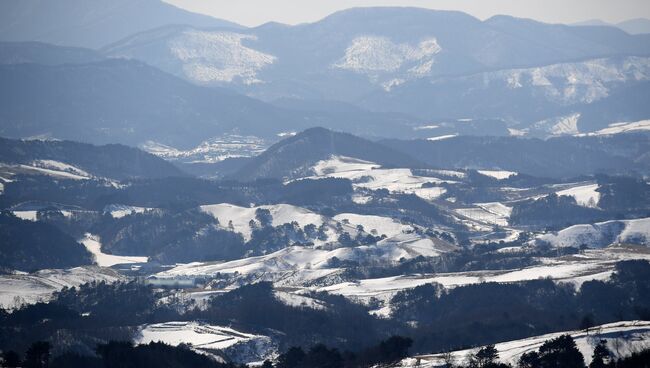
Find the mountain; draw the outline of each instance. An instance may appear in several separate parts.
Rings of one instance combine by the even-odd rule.
[[[440,140],[385,140],[379,142],[386,146],[409,155],[433,167],[478,169],[485,168],[513,171],[539,177],[576,177],[581,175],[626,173],[637,171],[646,172],[650,169],[644,159],[650,147],[650,136],[646,134],[621,134],[610,136],[582,137],[561,137],[544,140],[514,137],[456,137]]]
[[[46,173],[58,172],[62,174],[69,173],[83,178],[93,176],[109,178],[120,180],[134,177],[145,178],[157,178],[186,175],[173,165],[153,155],[144,152],[138,149],[116,144],[98,146],[68,141],[15,140],[0,138],[0,162],[4,164],[25,165]]]
[[[61,47],[39,42],[0,42],[0,64],[13,64],[32,63],[48,65],[67,64],[76,64],[94,62],[104,59],[103,55],[93,50],[83,48],[71,47]]]
[[[328,159],[333,155],[349,157],[373,162],[386,167],[421,167],[425,165],[407,155],[384,146],[346,133],[336,132],[321,128],[311,128],[292,137],[283,140],[277,143],[258,156],[253,158],[234,174],[233,177],[242,180],[252,180],[260,178],[279,178],[296,177],[308,173],[313,165],[318,161]]]
[[[417,117],[420,121],[473,118],[507,121],[492,128],[460,129],[448,133],[469,134],[508,134],[506,128],[524,130],[539,122],[581,112],[582,107],[604,98],[617,90],[648,79],[650,64],[650,37],[646,35],[631,35],[614,27],[594,26],[579,27],[544,23],[500,15],[481,21],[464,13],[411,8],[356,8],[335,13],[315,23],[290,26],[272,23],[249,29],[209,29],[186,26],[166,26],[136,34],[101,49],[105,56],[137,59],[199,85],[227,87],[265,101],[337,101],[358,106],[368,111],[397,113]]]
[[[135,33],[169,24],[185,24],[201,27],[226,27],[239,28],[236,24],[183,10],[158,0],[63,0],[59,1],[39,0],[8,0],[0,3],[0,41],[40,41],[58,45],[97,48]]]
[[[564,116],[589,110],[592,104],[610,104],[608,98],[628,90],[643,88],[650,75],[650,58],[632,56],[594,59],[583,61],[561,63],[529,68],[506,69],[461,76],[412,81],[393,88],[390,93],[379,91],[367,95],[356,103],[369,110],[409,112],[422,118],[432,119],[431,124],[453,118],[476,119],[499,118],[509,122],[509,127],[520,129],[529,128],[537,122],[559,116]],[[612,108],[609,115],[620,114],[619,118],[635,119],[637,115],[647,118],[646,114],[635,114],[643,109],[631,102],[622,101]],[[580,126],[586,133],[599,126],[588,121]],[[606,121],[612,123],[625,120]]]
[[[632,19],[616,24],[617,27],[621,29],[630,34],[650,34],[650,19],[642,18],[635,18],[637,19]]]
[[[266,100],[296,96],[314,99],[335,99],[353,102],[371,91],[387,90],[410,81],[504,69],[523,68],[593,58],[626,55],[649,55],[650,38],[630,35],[612,27],[574,27],[541,23],[530,20],[499,16],[482,21],[463,13],[412,8],[356,8],[335,13],[315,23],[292,26],[271,23],[250,29],[226,30],[211,30],[185,26],[162,27],[131,36],[104,48],[106,55],[136,58],[199,84],[229,85]]]
[[[642,18],[636,18],[621,22],[613,24],[614,23],[609,23],[599,19],[595,19],[574,23],[570,26],[598,26],[615,27],[620,29],[631,35],[646,34],[650,34],[650,19]]]
[[[279,134],[305,129],[314,126],[324,126],[334,129],[347,129],[354,133],[370,136],[387,136],[408,137],[411,131],[407,126],[417,126],[421,121],[404,114],[378,114],[359,109],[343,111],[309,111],[301,109],[295,111],[275,106],[220,88],[198,86],[137,61],[120,59],[107,59],[96,62],[80,64],[45,65],[37,64],[14,64],[0,65],[0,91],[2,111],[0,115],[0,134],[7,137],[22,138],[41,135],[94,143],[120,143],[136,145],[151,141],[181,149],[191,149],[211,138],[225,134],[251,135],[276,141]],[[39,58],[54,61],[55,56]]]
[[[49,135],[58,138],[97,143],[117,142],[135,145],[151,140],[182,147],[198,144],[206,138],[232,130],[263,135],[272,134],[301,125],[301,118],[258,101],[223,90],[198,87],[139,62],[120,60],[107,60],[89,64],[49,66],[30,64],[0,66],[2,109],[0,116],[1,135],[12,137],[26,137],[38,135]]]

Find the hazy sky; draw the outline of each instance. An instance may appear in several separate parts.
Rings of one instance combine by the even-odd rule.
[[[570,23],[592,19],[600,19],[610,22],[616,22],[639,17],[650,18],[650,0],[163,0],[170,3],[195,12],[203,13],[249,26],[254,26],[270,21],[292,24],[316,21],[338,10],[362,6],[413,6],[426,8],[463,11],[482,19],[498,14],[505,14],[554,23]]]

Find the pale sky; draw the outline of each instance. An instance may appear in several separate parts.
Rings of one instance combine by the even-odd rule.
[[[530,18],[551,23],[571,23],[593,19],[599,19],[612,23],[639,17],[650,18],[650,0],[400,0],[234,0],[164,0],[164,1],[197,13],[202,13],[248,26],[255,26],[270,21],[292,24],[316,21],[338,10],[354,7],[381,6],[410,6],[434,9],[463,11],[481,19],[485,19],[497,14],[503,14],[526,18]]]

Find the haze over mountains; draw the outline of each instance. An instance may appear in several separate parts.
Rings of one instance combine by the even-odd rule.
[[[313,23],[291,26],[275,23],[249,28],[175,8],[159,0],[8,0],[0,3],[0,366],[75,368],[150,366],[179,367],[349,368],[442,366],[496,368],[595,367],[627,368],[650,358],[650,118],[650,38],[639,21],[616,26],[548,24],[501,15],[482,21],[461,12],[392,7],[347,9]]]
[[[12,93],[4,99],[2,133],[11,137],[48,136],[71,139],[90,139],[95,143],[118,142],[139,145],[152,141],[182,149],[193,148],[208,139],[225,134],[251,134],[274,142],[279,134],[317,126],[343,130],[369,137],[425,138],[452,135],[523,135],[543,137],[596,132],[612,124],[649,119],[650,113],[644,100],[650,76],[650,34],[631,35],[613,27],[553,25],[498,15],[483,22],[464,13],[410,8],[366,8],[341,11],[315,23],[291,26],[272,23],[249,29],[204,16],[195,15],[154,0],[120,3],[41,3],[31,0],[3,3],[6,18],[0,40],[41,41],[92,49],[58,47],[40,43],[7,43],[1,44],[2,82]],[[107,58],[134,59],[190,82],[185,83],[136,62],[103,61]],[[158,110],[134,111],[136,105],[158,106]],[[65,94],[46,92],[52,86],[64,86]],[[48,22],[27,22],[28,17],[47,17]],[[138,86],[114,93],[125,82]],[[236,94],[243,94],[276,106],[271,106]],[[130,22],[130,18],[146,18],[146,22]],[[26,63],[41,64],[50,67],[19,65]],[[65,7],[73,8],[75,13],[60,11]],[[64,121],[60,128],[52,129],[51,125]],[[130,27],[117,27],[122,21]]]

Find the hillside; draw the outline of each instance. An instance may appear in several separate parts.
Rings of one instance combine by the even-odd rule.
[[[243,180],[251,180],[259,178],[285,178],[305,176],[310,173],[311,167],[318,161],[327,159],[333,155],[345,156],[373,162],[380,165],[390,167],[423,167],[423,164],[407,155],[384,146],[346,133],[335,132],[322,128],[311,128],[294,136],[281,141],[272,146],[260,155],[252,159],[236,173],[232,177]]]
[[[383,140],[381,144],[410,155],[432,166],[442,168],[498,169],[519,172],[539,177],[572,177],[600,173],[624,173],[633,170],[649,170],[641,160],[650,147],[649,136],[644,134],[622,134],[618,135],[590,137],[564,137],[545,140],[514,137],[456,137],[440,140]]]
[[[0,162],[4,164],[17,165],[23,165],[22,169],[27,170],[31,167],[37,169],[60,171],[64,174],[68,173],[86,177],[94,176],[121,180],[129,178],[156,178],[187,175],[173,165],[153,155],[144,152],[138,149],[115,144],[100,146],[68,141],[15,140],[0,138]]]

